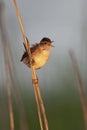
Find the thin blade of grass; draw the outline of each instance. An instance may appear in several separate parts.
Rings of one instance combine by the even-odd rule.
[[[85,128],[87,130],[87,102],[86,97],[84,92],[84,88],[82,80],[79,69],[76,57],[73,51],[74,50],[70,50],[70,52],[69,52],[73,65],[75,73],[77,84],[78,89],[80,97],[80,99],[82,107],[84,120]]]

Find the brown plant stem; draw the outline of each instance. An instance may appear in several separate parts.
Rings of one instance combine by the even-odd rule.
[[[44,121],[45,127],[46,130],[49,130],[48,125],[48,123],[45,110],[43,102],[40,91],[39,87],[37,85],[37,89],[36,87],[37,91],[37,93],[39,98],[40,104],[41,109]]]
[[[11,91],[11,87],[9,73],[9,68],[8,63],[7,50],[5,45],[4,47],[4,55],[5,65],[6,79],[7,92],[8,96],[8,102],[9,108],[10,122],[10,126],[11,130],[14,130],[14,120],[13,113],[12,102]]]
[[[19,88],[18,87],[18,82],[15,70],[14,61],[13,62],[12,52],[9,44],[9,40],[6,32],[4,20],[3,18],[4,18],[2,10],[3,12],[4,8],[5,7],[2,7],[3,2],[2,4],[1,2],[0,14],[1,18],[0,23],[1,27],[0,25],[1,29],[1,30],[3,45],[2,43],[3,49],[6,45],[6,49],[5,53],[7,54],[3,54],[7,56],[8,60],[7,59],[8,65],[9,77],[12,82],[12,84],[14,88],[14,94],[16,102],[18,107],[20,120],[20,129],[23,130],[28,130],[26,123],[26,121],[24,107],[21,97]]]
[[[71,50],[69,53],[72,61],[75,73],[77,84],[78,89],[80,97],[81,105],[82,103],[83,117],[84,117],[85,129],[87,130],[87,102],[86,97],[84,92],[84,88],[82,80],[79,69],[76,57],[73,51]]]
[[[35,89],[35,88],[34,86],[34,91],[36,100],[37,106],[38,114],[40,125],[41,130],[44,130],[43,125],[42,118],[41,114],[39,101],[37,93]]]
[[[12,59],[12,55],[11,51],[9,47],[9,44],[8,46],[8,50],[10,54],[11,64],[9,62],[9,67],[11,80],[14,88],[14,94],[15,98],[19,113],[19,116],[20,120],[19,118],[20,122],[20,129],[23,130],[28,130],[26,118],[25,113],[24,105],[21,97],[19,88],[18,83],[17,77],[15,73],[16,70],[15,69],[14,63]]]
[[[43,128],[42,123],[42,121],[39,107],[42,107],[41,108],[44,120],[44,123],[46,130],[49,130],[48,125],[48,123],[46,115],[44,106],[43,101],[41,96],[39,87],[38,82],[37,76],[35,72],[34,67],[32,65],[32,60],[30,48],[30,44],[28,41],[27,43],[26,36],[22,22],[22,21],[19,10],[17,5],[16,0],[14,0],[14,4],[16,9],[17,15],[20,25],[23,37],[25,46],[26,48],[26,52],[27,50],[30,60],[32,75],[32,77],[34,88],[36,99],[38,111],[38,113],[40,124],[41,130]],[[37,100],[38,99],[40,100]],[[39,105],[40,103],[40,106]]]
[[[10,77],[9,77],[10,75],[9,74],[8,56],[7,56],[7,53],[5,48],[5,53],[4,53],[4,56],[5,56],[5,72],[6,72],[6,85],[7,85],[7,94],[8,94],[8,105],[9,105],[10,126],[11,130],[14,130],[14,115],[13,115],[13,107],[12,107],[12,94],[11,94],[11,83],[10,83]],[[5,47],[6,48],[6,47]]]
[[[10,77],[9,72],[10,74],[9,70],[9,66],[8,59],[9,61],[8,56],[7,43],[6,45],[3,37],[5,35],[3,30],[2,19],[1,17],[0,19],[0,26],[2,38],[3,44],[3,49],[4,55],[5,65],[6,79],[7,92],[8,96],[8,101],[9,111],[10,125],[11,130],[14,130],[14,121],[13,110],[12,103],[11,90],[11,86]],[[0,4],[0,13],[1,15],[0,16],[2,16],[2,11],[3,5]]]
[[[20,92],[19,87],[20,84],[19,83],[17,78],[16,71],[14,64],[12,53],[11,49],[8,43],[8,49],[10,61],[9,64],[10,76],[13,86],[14,90],[14,94],[15,98],[19,113],[20,123],[20,129],[23,130],[28,130],[27,122],[25,112],[24,106]]]

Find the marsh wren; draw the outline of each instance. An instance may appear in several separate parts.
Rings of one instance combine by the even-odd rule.
[[[54,42],[49,39],[50,38],[45,37],[39,42],[41,43],[37,43],[35,44],[30,48],[32,61],[32,66],[33,64],[34,69],[39,69],[45,65],[49,57],[50,53],[51,47],[53,47],[52,42]],[[28,66],[28,67],[32,67],[30,65],[30,60],[27,52],[25,51],[21,59],[21,61],[24,61],[22,62]]]

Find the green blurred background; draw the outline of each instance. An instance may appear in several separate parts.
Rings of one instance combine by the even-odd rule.
[[[42,1],[40,0],[36,1],[32,0],[17,0],[17,1],[21,14],[26,33],[31,43],[39,42],[42,37],[46,36],[51,38],[54,42],[54,48],[52,48],[51,55],[49,60],[46,65],[41,69],[37,71],[37,76],[38,74],[40,88],[41,92],[44,102],[50,130],[84,130],[84,123],[82,110],[79,93],[77,87],[75,75],[73,67],[72,62],[69,55],[69,49],[73,49],[76,55],[84,86],[85,93],[87,93],[87,87],[86,89],[87,83],[87,43],[87,7],[86,9],[87,1],[85,0],[50,0],[52,1],[46,0]],[[24,106],[28,126],[30,130],[39,130],[39,124],[36,105],[32,83],[31,74],[31,70],[22,63],[20,61],[22,55],[24,50],[23,45],[23,40],[20,28],[16,14],[15,8],[12,0],[7,1],[3,0],[0,0],[0,5],[3,1],[3,24],[6,31],[6,34],[9,40],[9,44],[11,48],[14,62],[14,65],[16,69],[16,74],[18,81],[18,85]],[[5,73],[4,57],[2,43],[2,39],[0,34],[0,130],[9,130],[9,122],[8,103],[8,99],[5,81],[6,76]],[[12,95],[14,115],[15,125],[15,130],[19,130],[19,114],[16,102],[15,102],[13,85],[12,87]]]

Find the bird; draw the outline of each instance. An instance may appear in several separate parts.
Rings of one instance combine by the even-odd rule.
[[[43,37],[45,38],[42,38],[40,42],[32,45],[30,48],[31,54],[32,62],[30,65],[30,58],[27,51],[26,50],[25,44],[24,43],[25,51],[23,55],[22,54],[21,62],[22,62],[26,65],[31,68],[31,64],[32,64],[33,68],[36,70],[41,68],[45,65],[49,58],[52,46],[53,47],[55,46],[52,45],[53,41],[51,41],[51,39],[47,37]]]

